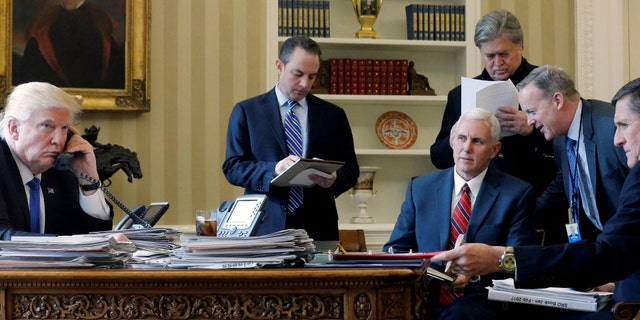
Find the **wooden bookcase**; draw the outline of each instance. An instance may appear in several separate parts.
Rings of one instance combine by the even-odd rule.
[[[321,46],[323,59],[341,58],[404,59],[414,61],[417,73],[427,76],[431,85],[435,90],[438,96],[364,95],[317,95],[344,108],[352,127],[359,164],[363,166],[374,166],[383,168],[376,174],[374,183],[375,197],[370,200],[367,214],[376,218],[376,223],[372,225],[348,223],[359,211],[356,203],[346,192],[337,199],[341,229],[364,229],[367,234],[367,246],[374,251],[379,249],[386,240],[395,222],[405,195],[406,188],[411,178],[435,171],[429,158],[429,148],[439,131],[448,91],[460,83],[460,77],[476,76],[482,69],[478,51],[473,42],[474,28],[480,14],[480,0],[388,0],[384,1],[374,28],[379,34],[379,39],[356,39],[355,34],[360,28],[350,0],[330,0],[330,38],[314,38]],[[405,5],[414,4],[446,4],[465,5],[466,41],[443,41],[407,40]],[[418,128],[418,138],[410,148],[402,150],[388,149],[378,140],[375,130],[376,119],[382,114],[391,110],[405,113],[413,119]],[[287,38],[278,36],[278,0],[268,0],[265,32],[267,52],[266,58],[267,66],[274,66],[280,46]],[[277,81],[277,72],[267,72],[266,90],[270,90]]]

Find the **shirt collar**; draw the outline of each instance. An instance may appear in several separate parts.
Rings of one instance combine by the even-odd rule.
[[[460,193],[462,188],[465,183],[468,185],[471,191],[472,198],[475,198],[479,191],[483,180],[486,175],[488,168],[486,168],[479,174],[475,177],[468,181],[465,181],[456,171],[454,166],[454,192],[457,197]]]
[[[582,100],[580,99],[570,127],[568,131],[567,136],[577,142],[580,141],[581,132],[580,131],[581,127],[582,107]]]
[[[15,154],[11,147],[8,148],[11,152],[13,158],[18,168],[23,184],[25,184],[30,181],[35,177],[41,180],[41,178],[42,174],[33,175],[33,174],[30,170]]]
[[[289,99],[283,92],[279,90],[278,86],[276,83],[275,90],[276,95],[277,97],[279,107],[286,106],[286,103]],[[306,97],[298,101],[298,104],[303,108],[301,109],[306,109],[307,107]]]

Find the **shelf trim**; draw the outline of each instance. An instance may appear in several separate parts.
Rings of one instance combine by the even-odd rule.
[[[340,102],[347,103],[350,105],[382,105],[397,104],[417,106],[436,106],[441,107],[445,105],[447,100],[447,96],[412,96],[390,95],[347,95],[325,94],[314,94],[318,97],[325,100],[339,104]]]
[[[314,39],[318,44],[335,45],[342,45],[351,47],[356,46],[394,46],[415,47],[421,49],[427,48],[439,50],[455,50],[466,49],[466,41],[444,41],[422,40],[389,39],[370,39],[348,38],[338,38],[330,37],[332,38],[315,37]],[[290,37],[278,37],[278,41],[282,43]]]
[[[430,156],[430,150],[426,149],[374,149],[366,148],[368,149],[360,148],[355,148],[356,155],[362,155],[385,156]]]

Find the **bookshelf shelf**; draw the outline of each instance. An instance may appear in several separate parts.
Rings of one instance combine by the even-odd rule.
[[[320,94],[316,96],[341,106],[346,112],[353,132],[359,164],[363,166],[375,166],[383,168],[376,175],[377,196],[372,199],[367,212],[377,219],[377,224],[394,224],[405,194],[407,185],[412,177],[436,171],[431,163],[429,149],[439,131],[448,91],[460,83],[460,78],[474,76],[482,69],[478,53],[473,41],[473,31],[480,14],[480,0],[388,0],[384,2],[374,28],[379,34],[380,39],[356,39],[355,34],[359,27],[350,1],[330,0],[330,38],[314,37],[321,47],[323,60],[344,58],[357,59],[403,59],[414,61],[416,72],[427,77],[431,86],[436,92],[436,96]],[[407,40],[405,6],[415,4],[449,4],[465,6],[465,41]],[[409,149],[401,150],[387,149],[378,139],[375,132],[376,121],[380,115],[391,110],[403,112],[413,119],[418,128],[417,140]],[[267,50],[266,65],[271,66],[277,59],[279,47],[288,38],[278,36],[278,0],[268,0],[265,34]],[[341,223],[347,223],[358,211],[355,201],[346,193],[336,199]],[[270,90],[277,81],[277,73],[267,71],[266,90]]]

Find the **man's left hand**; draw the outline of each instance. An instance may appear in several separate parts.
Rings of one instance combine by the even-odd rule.
[[[510,107],[499,107],[500,112],[495,115],[498,119],[501,125],[502,130],[524,136],[528,136],[532,134],[533,130],[533,126],[528,123],[527,114],[523,111]]]

